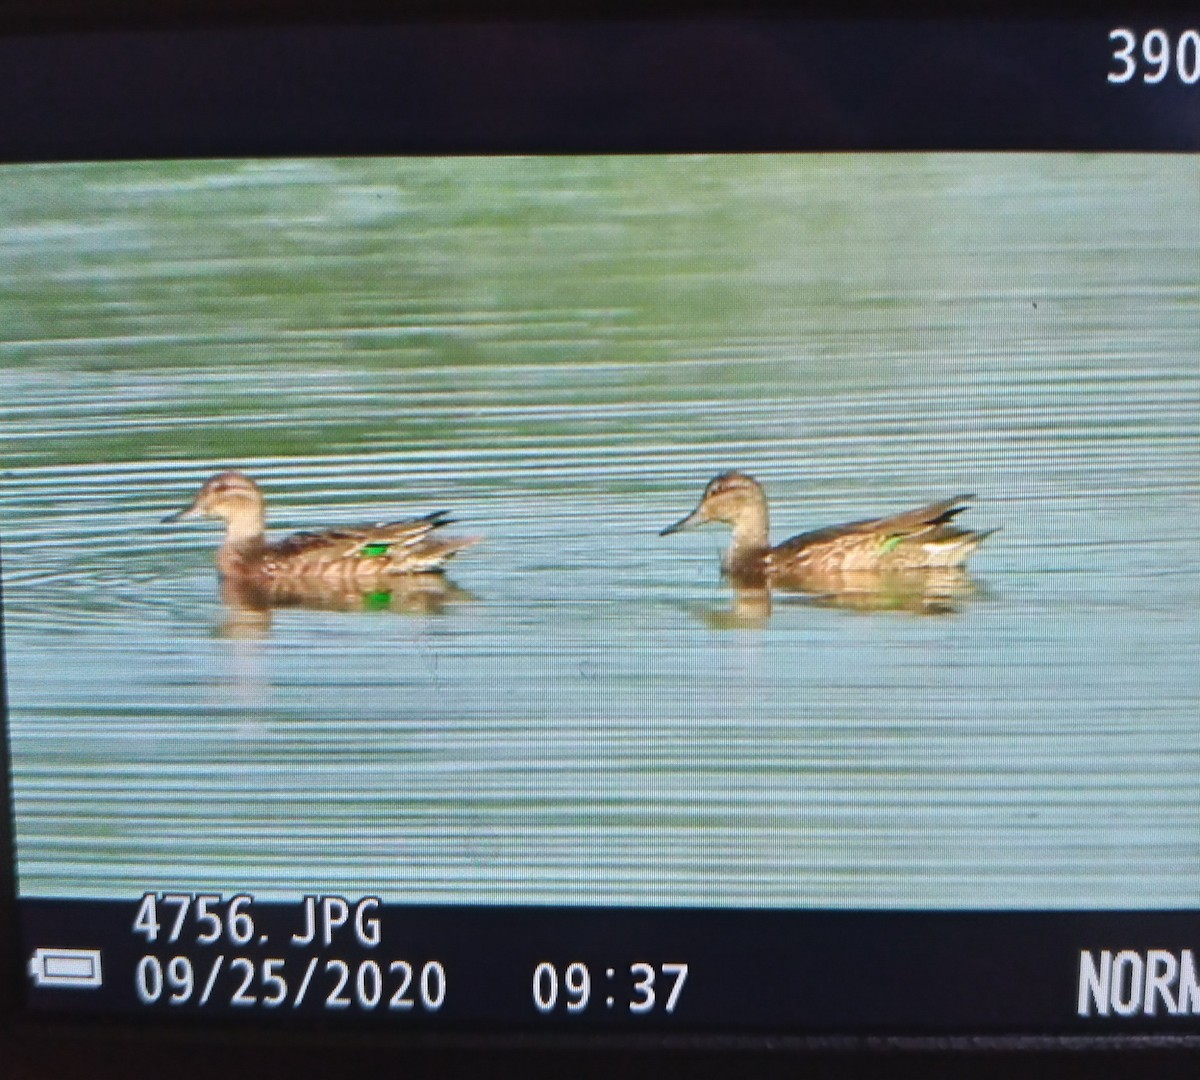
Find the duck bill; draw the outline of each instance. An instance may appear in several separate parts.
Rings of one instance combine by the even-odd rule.
[[[671,534],[680,531],[692,528],[705,523],[707,519],[700,516],[700,510],[698,507],[695,511],[673,524],[663,529],[659,534],[663,536]]]
[[[161,519],[161,524],[173,523],[202,516],[195,503],[177,512],[171,514]]]

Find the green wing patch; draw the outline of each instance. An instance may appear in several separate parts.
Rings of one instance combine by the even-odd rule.
[[[387,554],[390,548],[390,543],[384,542],[377,542],[364,545],[359,551],[359,555],[365,558],[382,556]]]
[[[902,543],[904,536],[900,533],[886,538],[881,546],[881,553],[886,554],[891,552]]]

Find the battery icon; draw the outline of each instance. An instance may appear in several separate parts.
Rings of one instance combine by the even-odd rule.
[[[80,988],[99,988],[102,984],[101,959],[100,950],[55,948],[38,948],[29,963],[30,974],[37,987]]]

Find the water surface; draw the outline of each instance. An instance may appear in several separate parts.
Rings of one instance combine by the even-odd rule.
[[[893,156],[387,160],[6,167],[0,187],[0,491],[6,656],[21,895],[130,897],[148,888],[242,890],[283,898],[321,890],[415,901],[878,907],[1179,907],[1200,903],[1200,581],[1195,550],[1200,508],[1200,165],[1180,156]],[[978,591],[941,615],[855,611],[784,594],[748,611],[719,576],[720,531],[657,536],[692,507],[710,476],[732,466],[754,473],[770,495],[775,538],[962,492],[978,495],[964,523],[1000,530],[972,560]],[[160,525],[214,470],[242,467],[264,485],[275,532],[447,510],[487,542],[457,559],[450,576],[468,595],[436,612],[278,610],[249,621],[221,605],[213,565],[217,528]]]

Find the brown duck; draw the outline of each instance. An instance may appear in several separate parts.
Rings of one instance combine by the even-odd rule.
[[[440,573],[446,561],[465,548],[479,541],[479,537],[442,537],[437,530],[450,522],[445,512],[384,524],[299,533],[274,542],[265,538],[265,501],[257,483],[238,471],[226,471],[209,478],[190,505],[162,520],[170,522],[193,518],[218,518],[226,523],[225,537],[216,559],[222,578],[236,585],[286,586],[290,581],[360,589],[414,575]]]
[[[691,514],[662,531],[662,535],[714,521],[732,526],[734,536],[721,565],[731,577],[779,583],[803,582],[827,575],[943,570],[959,567],[991,532],[975,532],[954,526],[950,521],[964,510],[971,496],[957,496],[889,517],[864,520],[803,533],[775,546],[770,545],[767,501],[761,485],[751,477],[739,472],[726,472],[710,481],[698,506]]]

